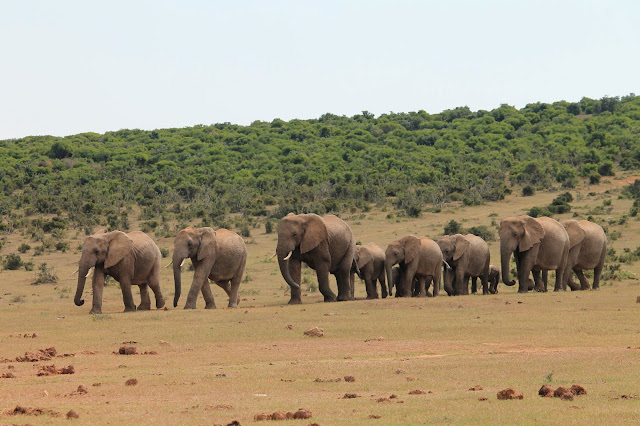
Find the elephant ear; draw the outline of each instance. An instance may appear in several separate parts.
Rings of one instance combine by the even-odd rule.
[[[204,227],[199,230],[200,234],[200,243],[197,254],[197,259],[202,260],[206,258],[211,258],[215,255],[216,249],[216,236],[215,232],[212,228],[208,227]]]
[[[119,231],[114,231],[102,234],[109,241],[108,250],[104,265],[105,269],[112,267],[122,260],[126,255],[130,253],[133,247],[133,240],[123,232]]]
[[[536,244],[540,243],[545,236],[545,232],[543,228],[540,224],[535,218],[526,215],[522,217],[525,232],[521,239],[519,243],[519,251],[521,252],[526,251],[532,248]]]
[[[373,260],[373,257],[368,249],[365,248],[360,246],[356,246],[361,248],[356,250],[356,256],[357,256],[356,260],[358,269],[361,269],[367,264]]]
[[[305,231],[300,244],[300,253],[306,253],[317,247],[322,241],[326,241],[328,238],[328,232],[324,222],[320,216],[313,214],[304,214],[303,217],[306,222]]]
[[[455,237],[457,237],[455,241],[455,250],[453,256],[453,260],[455,261],[459,260],[462,255],[468,250],[470,246],[470,242],[462,235],[458,235]]]
[[[586,235],[584,229],[580,226],[578,221],[574,220],[567,220],[562,222],[562,224],[566,230],[568,234],[570,242],[570,248],[572,248],[579,244],[584,240]]]
[[[421,242],[419,238],[415,236],[411,235],[402,239],[404,243],[405,259],[404,258],[405,263],[409,263],[418,256],[420,250]]]

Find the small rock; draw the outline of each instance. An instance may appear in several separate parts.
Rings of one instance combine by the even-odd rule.
[[[370,419],[379,419],[382,417],[379,415],[372,414],[367,417]]]
[[[298,409],[293,415],[293,419],[307,419],[312,417],[312,412],[308,410],[304,409]]]
[[[73,410],[70,410],[66,415],[67,419],[77,419],[80,417],[78,413]]]
[[[380,397],[382,398],[378,398],[377,401],[379,403],[386,402],[390,402],[390,399],[388,398]]]
[[[549,386],[548,385],[544,385],[539,389],[538,394],[539,395],[543,397],[553,397],[553,393],[554,393],[553,389]]]
[[[414,395],[425,394],[427,393],[421,390],[417,389],[415,390],[413,390],[409,392],[409,395]]]
[[[489,399],[486,397],[481,397],[477,399],[480,401],[486,401]]]
[[[314,327],[304,332],[304,335],[312,337],[322,337],[324,336],[324,332],[323,329],[316,327]]]
[[[580,385],[578,385],[574,384],[570,389],[571,393],[572,393],[575,395],[583,395],[587,394],[586,389]]]
[[[402,369],[397,369],[395,372],[395,374],[402,374],[406,373],[406,371]]]
[[[293,328],[293,325],[290,324],[286,326],[285,329],[290,330],[294,329]]]
[[[76,391],[77,394],[87,394],[88,392],[87,388],[85,386],[81,385],[79,385]]]
[[[273,413],[272,413],[270,417],[270,420],[286,420],[287,418],[286,412],[282,411],[277,411]]]
[[[1,378],[14,378],[16,377],[13,373],[10,372],[2,374]]]
[[[123,346],[119,348],[119,354],[124,355],[133,355],[138,353],[136,348],[132,346]]]
[[[271,420],[270,415],[269,415],[265,413],[261,413],[254,415],[254,421],[262,421]]]
[[[574,399],[574,395],[570,392],[562,395],[561,398],[563,400],[572,400]]]
[[[554,391],[553,396],[556,397],[561,397],[565,394],[567,393],[571,393],[572,392],[568,389],[564,387],[559,387]]]
[[[389,399],[395,399],[399,397],[395,394],[393,394],[389,396]]]
[[[359,396],[357,394],[353,393],[345,393],[342,399],[349,399],[358,398]]]
[[[483,387],[478,385],[477,385],[473,387],[468,389],[470,391],[479,391],[483,390]]]
[[[523,394],[517,394],[513,388],[507,388],[503,390],[498,392],[497,395],[498,400],[522,399],[523,399]]]
[[[344,376],[345,383],[346,382],[355,382],[355,377],[353,376]]]
[[[125,383],[126,386],[134,386],[138,384],[138,380],[134,378],[127,380]]]

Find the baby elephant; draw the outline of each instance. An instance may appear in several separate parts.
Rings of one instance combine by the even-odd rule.
[[[488,244],[481,238],[472,234],[463,235],[459,234],[447,235],[438,241],[444,259],[446,263],[446,268],[444,274],[444,287],[446,292],[450,295],[469,295],[468,281],[468,277],[476,278],[478,277],[482,280],[483,290],[483,294],[489,294],[488,281],[488,275],[490,260],[490,255]]]
[[[488,278],[489,288],[489,293],[494,294],[498,293],[497,287],[500,279],[500,269],[493,264],[489,264],[489,274]],[[477,279],[475,276],[472,280],[471,291],[475,294],[477,290]]]
[[[400,283],[402,283],[403,277],[403,271],[400,266],[394,266],[392,269],[392,281],[388,283],[389,285],[389,295],[392,296],[392,290],[395,285],[396,288],[396,297],[403,297]],[[415,277],[412,283],[412,287],[411,294],[413,296],[418,296],[419,290],[419,282],[417,277]],[[427,290],[425,295],[428,297],[433,297],[432,293]]]
[[[351,278],[352,294],[354,290],[354,272],[361,279],[365,281],[367,295],[367,299],[378,299],[377,284],[379,281],[381,288],[382,298],[387,298],[387,292],[385,274],[385,252],[379,246],[374,243],[370,243],[364,246],[360,245],[355,245],[355,251],[351,274]]]

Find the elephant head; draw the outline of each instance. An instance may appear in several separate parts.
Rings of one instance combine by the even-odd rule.
[[[186,228],[180,231],[174,240],[174,250],[172,260],[175,286],[174,307],[177,306],[181,293],[181,267],[186,257],[196,261],[215,261],[216,249],[216,233],[211,227],[204,227],[202,228]]]
[[[86,279],[89,271],[92,267],[100,268],[104,270],[109,268],[115,265],[123,259],[132,250],[133,242],[131,238],[121,231],[113,231],[111,232],[100,232],[88,237],[83,244],[81,258],[79,262],[77,290],[75,295],[74,302],[77,306],[81,306],[85,303],[82,297]]]
[[[363,278],[362,277],[360,272],[364,266],[373,261],[373,257],[370,251],[366,248],[361,245],[356,245],[355,250],[353,263],[355,271],[359,278]]]
[[[295,289],[299,289],[300,285],[294,281],[289,272],[289,260],[292,255],[299,256],[309,252],[317,247],[328,239],[328,231],[324,222],[320,216],[313,214],[303,214],[297,215],[290,213],[281,220],[278,227],[278,239],[276,253],[280,270],[283,277],[290,287]]]
[[[510,270],[509,265],[511,256],[516,250],[520,253],[527,251],[541,242],[545,235],[545,231],[535,218],[525,215],[506,218],[501,221],[499,231],[501,260],[502,278],[505,285],[511,286],[515,285],[516,280],[510,280]]]
[[[442,252],[444,261],[448,263],[454,262],[459,260],[462,256],[470,247],[470,243],[463,235],[459,234],[453,235],[448,235],[444,237],[437,242]]]
[[[385,252],[385,271],[387,279],[387,282],[393,282],[393,273],[392,269],[394,265],[399,264],[401,268],[405,265],[411,262],[418,257],[420,251],[421,243],[420,239],[412,235],[404,237],[389,244]]]

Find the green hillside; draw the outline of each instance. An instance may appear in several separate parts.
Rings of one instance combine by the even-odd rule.
[[[82,229],[105,223],[114,228],[126,228],[129,219],[142,219],[151,230],[172,219],[185,224],[199,218],[211,226],[226,225],[230,213],[242,213],[249,224],[261,215],[277,217],[290,211],[335,212],[394,204],[404,215],[415,216],[428,207],[437,209],[444,201],[462,201],[468,206],[502,198],[509,192],[527,186],[527,192],[553,187],[572,188],[582,176],[593,183],[620,170],[640,169],[640,97],[634,95],[611,97],[596,100],[585,98],[576,103],[530,104],[519,110],[505,104],[494,110],[473,112],[465,106],[431,115],[425,111],[383,114],[377,118],[367,111],[349,118],[326,113],[317,119],[263,122],[242,126],[227,123],[161,130],[121,130],[104,134],[86,133],[65,137],[38,136],[0,141],[0,203],[4,231],[25,225],[25,216],[55,214],[62,219],[35,224],[41,227],[69,226]]]

